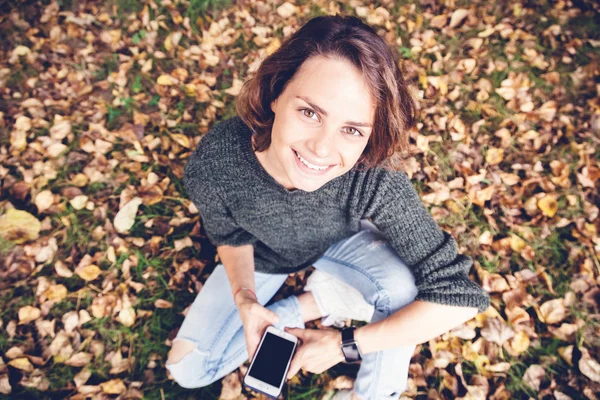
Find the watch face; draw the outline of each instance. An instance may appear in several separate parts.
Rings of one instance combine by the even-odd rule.
[[[360,354],[356,345],[357,344],[348,344],[342,346],[342,351],[346,359],[346,362],[353,363],[361,360]]]

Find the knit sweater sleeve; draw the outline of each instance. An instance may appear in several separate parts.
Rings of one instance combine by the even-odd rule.
[[[416,300],[456,306],[475,307],[482,313],[490,306],[489,294],[467,276],[473,264],[472,259],[458,252],[455,239],[447,232],[443,231],[429,213],[405,173],[401,171],[391,172],[387,171],[376,175],[370,191],[373,195],[366,207],[364,218],[371,218],[373,222],[386,236],[388,240],[399,256],[412,270],[418,290]]]
[[[209,241],[215,246],[228,245],[236,247],[248,244],[254,245],[257,241],[256,237],[239,226],[223,198],[217,177],[211,177],[212,170],[202,158],[202,147],[200,144],[188,161],[184,170],[183,185],[188,195],[198,210]]]

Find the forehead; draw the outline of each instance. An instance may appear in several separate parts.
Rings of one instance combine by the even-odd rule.
[[[370,93],[369,86],[361,71],[346,60],[323,57],[311,57],[302,64],[289,86],[290,101],[305,103],[295,96],[302,96],[310,98],[313,102],[326,110],[329,118],[340,118],[358,120],[365,122],[372,122],[376,104]]]

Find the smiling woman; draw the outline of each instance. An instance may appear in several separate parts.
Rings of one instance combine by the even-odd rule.
[[[306,191],[314,191],[332,179],[349,171],[357,162],[368,143],[371,133],[376,107],[376,103],[370,93],[368,85],[359,70],[347,61],[338,57],[314,56],[304,62],[278,98],[271,103],[271,110],[275,116],[271,131],[269,147],[264,152],[257,151],[256,155],[263,166],[280,184],[288,189],[299,188]],[[365,122],[353,122],[352,119]]]
[[[174,342],[166,367],[183,387],[199,387],[213,383],[253,357],[266,327],[297,328],[288,331],[303,341],[291,361],[288,379],[301,369],[319,374],[341,361],[362,363],[352,393],[337,392],[335,399],[398,399],[407,386],[408,368],[415,346],[454,328],[489,306],[489,296],[467,276],[473,260],[457,252],[457,244],[451,235],[441,230],[426,209],[405,173],[384,167],[391,155],[406,150],[409,130],[415,125],[415,105],[390,48],[376,32],[357,18],[334,16],[312,18],[264,61],[254,76],[245,81],[236,103],[239,116],[220,122],[204,136],[185,167],[184,187],[199,211],[208,239],[216,246],[220,260],[191,307]],[[307,292],[266,305],[291,274],[312,266],[316,269],[307,280]],[[363,320],[370,323],[359,328],[305,330],[305,322],[326,316],[335,326],[347,319]],[[279,393],[283,381],[271,380],[270,393]],[[283,371],[273,371],[272,377],[283,375]]]
[[[335,16],[313,18],[303,26],[273,54],[265,59],[255,75],[245,82],[236,102],[237,113],[255,133],[254,142],[256,152],[266,151],[277,137],[281,127],[291,123],[292,106],[298,118],[305,117],[319,123],[319,128],[327,132],[343,130],[352,136],[359,136],[362,140],[355,139],[356,149],[363,147],[352,165],[371,167],[382,165],[394,153],[407,151],[408,145],[408,131],[415,125],[416,107],[405,80],[396,63],[397,54],[373,29],[355,17]],[[276,153],[266,157],[276,163]],[[313,133],[318,129],[314,123],[309,131]],[[281,107],[274,107],[273,103],[286,103]],[[313,158],[320,158],[316,153]]]

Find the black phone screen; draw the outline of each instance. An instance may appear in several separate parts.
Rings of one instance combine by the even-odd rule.
[[[254,362],[248,373],[251,376],[273,386],[279,387],[289,360],[294,348],[294,343],[271,333],[267,332],[257,354]]]

